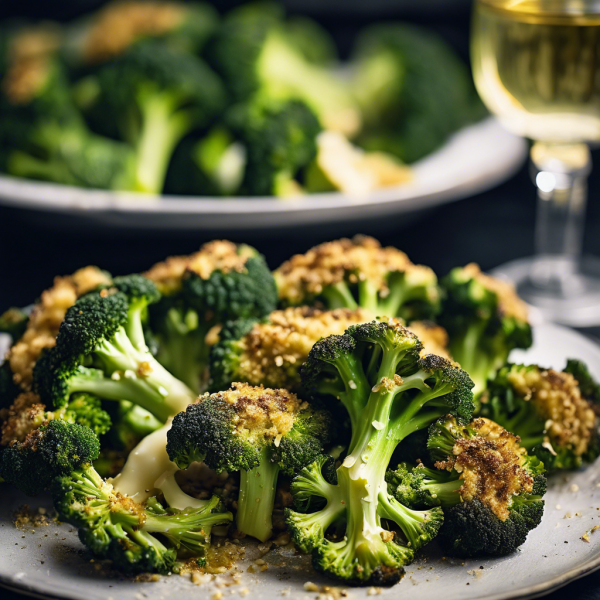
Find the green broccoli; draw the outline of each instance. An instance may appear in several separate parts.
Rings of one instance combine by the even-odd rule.
[[[147,410],[163,422],[186,407],[195,397],[195,393],[167,371],[150,353],[145,342],[143,324],[149,304],[157,301],[160,295],[153,283],[139,274],[114,279],[114,286],[82,296],[67,311],[56,339],[56,346],[44,354],[36,364],[34,371],[34,387],[44,401],[57,408],[65,405],[76,392],[84,392],[106,400],[120,401],[126,400]]]
[[[461,422],[468,422],[474,409],[469,375],[445,359],[431,354],[419,359],[421,344],[415,335],[399,324],[389,321],[375,322],[353,326],[342,336],[331,335],[315,344],[301,372],[304,387],[316,398],[336,403],[338,399],[347,410],[352,426],[352,435],[347,455],[335,475],[337,480],[327,479],[322,472],[322,463],[317,462],[302,471],[292,482],[292,493],[300,509],[305,509],[307,500],[315,497],[325,503],[325,507],[310,513],[287,510],[286,521],[295,543],[304,551],[312,551],[314,567],[331,576],[359,585],[393,584],[401,577],[402,566],[413,561],[415,552],[435,537],[443,521],[442,509],[414,510],[397,501],[388,490],[385,476],[394,450],[404,438],[450,411]],[[338,535],[334,541],[326,534],[331,525],[337,525]]]
[[[151,433],[162,427],[163,423],[160,421],[149,412],[138,405],[125,401],[111,403],[107,405],[107,412],[111,415],[112,425],[110,429],[102,440],[104,447],[127,452],[131,451],[142,439]]]
[[[495,421],[516,435],[520,436],[522,446],[543,461],[548,471],[559,469],[577,469],[583,464],[593,462],[600,454],[600,442],[598,436],[598,421],[593,403],[588,398],[597,398],[599,387],[591,377],[585,365],[579,361],[569,361],[566,369],[562,372],[533,365],[509,364],[499,370],[494,379],[490,381],[482,399],[481,414]],[[580,377],[583,382],[582,388],[573,374]]]
[[[281,302],[285,305],[312,305],[323,306],[329,310],[337,308],[362,308],[371,312],[371,318],[382,316],[403,318],[408,321],[434,316],[439,310],[440,296],[436,275],[430,268],[413,264],[404,253],[392,247],[382,248],[375,239],[364,236],[357,236],[352,240],[344,239],[322,244],[313,248],[303,255],[296,255],[281,265],[274,273]]]
[[[464,267],[453,269],[441,282],[445,297],[439,321],[448,331],[450,338],[450,351],[453,357],[470,375],[475,383],[474,393],[477,395],[485,389],[488,378],[493,376],[499,368],[505,364],[511,351],[516,348],[528,349],[532,343],[532,331],[528,321],[527,305],[518,297],[513,286],[482,273],[477,265],[470,264]]]
[[[60,520],[67,522],[79,528],[79,537],[95,556],[112,560],[115,567],[126,573],[155,572],[166,574],[179,571],[180,565],[177,560],[178,553],[184,553],[197,559],[199,564],[205,563],[212,527],[230,522],[232,518],[231,513],[222,511],[219,499],[215,496],[200,508],[179,510],[163,507],[156,498],[151,498],[143,505],[115,491],[110,483],[103,480],[91,466],[86,466],[65,476],[55,479],[52,488],[53,501]]]
[[[589,401],[594,405],[600,406],[600,386],[591,375],[587,366],[583,361],[576,359],[568,359],[564,372],[569,373],[577,380],[582,397]]]
[[[228,391],[203,396],[197,404],[190,405],[186,410],[175,417],[168,433],[167,451],[171,460],[184,469],[195,461],[202,461],[216,471],[240,472],[240,487],[236,519],[237,530],[263,541],[270,539],[272,532],[272,514],[279,471],[291,476],[310,463],[322,452],[329,436],[330,421],[328,412],[314,410],[301,402],[295,395],[285,390],[275,390],[238,383]]]
[[[365,124],[357,142],[367,149],[388,152],[408,163],[416,161],[441,146],[452,133],[483,115],[483,108],[478,100],[468,69],[448,46],[433,34],[407,25],[396,23],[372,26],[362,32],[356,44],[353,60],[353,89],[363,112]]]
[[[196,254],[184,257],[173,257],[155,266],[145,275],[155,282],[163,294],[162,300],[150,307],[149,326],[156,341],[158,361],[195,391],[206,389],[208,364],[211,341],[210,333],[227,321],[239,318],[260,318],[272,311],[276,306],[277,294],[271,273],[263,257],[254,248],[225,241],[214,241],[204,245]]]
[[[101,67],[87,84],[94,89],[87,99],[84,109],[93,126],[101,133],[124,140],[135,150],[135,190],[157,194],[162,191],[167,169],[175,147],[189,133],[209,124],[227,102],[220,79],[200,59],[190,54],[176,50],[158,41],[148,40],[136,44],[110,62]]]
[[[297,25],[291,24],[289,32],[280,5],[260,3],[239,7],[229,12],[224,19],[222,26],[213,43],[209,45],[207,52],[208,59],[222,76],[234,99],[242,102],[256,93],[283,100],[302,100],[314,111],[325,128],[338,130],[352,136],[360,127],[360,112],[347,84],[344,80],[315,60],[320,52],[308,51],[305,38],[300,38]],[[322,48],[323,44],[317,39],[317,43]]]
[[[430,426],[428,444],[429,458],[435,461],[435,468],[428,468],[422,464],[412,467],[402,463],[396,471],[388,471],[386,478],[397,499],[413,508],[440,506],[444,509],[444,522],[439,536],[444,552],[452,556],[466,557],[501,556],[511,553],[524,543],[529,532],[540,524],[544,506],[543,496],[546,490],[543,464],[534,456],[528,456],[519,443],[519,439],[492,421],[480,418],[462,426],[453,417],[447,416]]]
[[[0,334],[3,333],[8,334],[11,338],[13,342],[21,338],[27,326],[30,310],[12,307],[0,315]]]
[[[296,392],[300,389],[300,368],[307,358],[311,348],[320,339],[329,335],[344,333],[349,325],[370,321],[370,314],[362,309],[336,309],[332,311],[324,311],[306,306],[299,306],[275,311],[263,320],[249,319],[227,322],[219,334],[219,341],[211,348],[209,391],[228,389],[233,382],[242,381],[254,385],[264,385],[271,388],[281,388]]]
[[[46,490],[55,477],[68,475],[73,471],[97,458],[100,446],[97,437],[90,428],[62,420],[52,420],[43,424],[28,435],[23,442],[15,441],[0,452],[0,477],[26,494],[34,496]]]

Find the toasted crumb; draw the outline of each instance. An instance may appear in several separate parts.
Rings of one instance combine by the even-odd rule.
[[[316,584],[312,582],[309,581],[304,583],[304,590],[310,592],[319,592],[320,590],[319,586]]]
[[[25,504],[13,513],[13,523],[17,529],[26,529],[32,527],[46,526],[49,525],[50,521],[47,516],[47,511],[44,509],[30,509],[29,505]]]
[[[585,542],[590,543],[590,541],[589,537],[587,533],[585,533],[582,537],[581,535],[581,540]]]
[[[378,587],[369,587],[367,591],[367,596],[372,596],[381,595],[382,593],[382,588]]]

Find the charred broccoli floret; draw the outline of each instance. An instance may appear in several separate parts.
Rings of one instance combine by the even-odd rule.
[[[534,456],[529,456],[519,444],[519,439],[492,421],[482,418],[476,419],[468,425],[461,425],[452,417],[444,417],[430,427],[428,443],[429,458],[435,461],[435,468],[429,468],[421,464],[413,467],[402,463],[396,471],[388,471],[386,478],[397,499],[414,508],[441,506],[444,511],[444,521],[439,538],[446,554],[462,557],[502,556],[510,553],[524,543],[529,532],[540,524],[543,512],[546,483],[543,464]]]
[[[34,386],[44,402],[58,408],[69,402],[73,394],[83,392],[105,400],[121,401],[126,400],[142,407],[164,422],[194,400],[196,394],[167,371],[152,355],[146,346],[143,324],[148,305],[158,300],[160,295],[153,283],[139,274],[113,280],[112,287],[83,296],[67,311],[56,340],[56,345],[37,362],[34,373]]]
[[[158,303],[150,307],[150,326],[157,345],[157,357],[160,363],[196,391],[206,389],[209,354],[213,335],[208,335],[229,320],[259,318],[268,314],[275,308],[277,297],[273,278],[263,257],[254,249],[246,245],[236,245],[227,241],[215,241],[204,245],[198,252],[190,256],[174,257],[156,265],[145,275],[156,283],[164,296]]]
[[[357,42],[353,60],[354,71],[352,83],[364,117],[364,127],[358,139],[359,143],[367,149],[388,152],[409,163],[416,161],[441,146],[452,133],[483,115],[482,107],[478,100],[467,68],[447,45],[433,34],[417,29],[414,25],[387,24],[370,27],[361,34]]]
[[[307,358],[312,347],[318,340],[329,335],[344,333],[350,325],[368,322],[371,314],[361,308],[353,310],[343,308],[330,311],[325,311],[305,306],[275,311],[262,321],[250,320],[240,320],[227,323],[219,334],[219,342],[212,348],[210,366],[211,380],[209,390],[214,391],[226,389],[234,382],[241,381],[254,385],[298,391],[300,387],[300,368]]]
[[[427,267],[412,264],[405,253],[391,247],[382,248],[374,238],[358,236],[352,240],[344,239],[322,244],[313,248],[303,255],[296,255],[279,267],[274,273],[281,302],[285,305],[320,304],[328,309],[341,308],[362,308],[371,312],[372,317],[400,317],[408,321],[435,315],[439,307],[440,295],[435,274]]]
[[[598,437],[598,419],[591,399],[597,397],[599,388],[583,363],[570,361],[564,372],[551,369],[545,369],[537,365],[507,365],[499,370],[495,378],[489,382],[488,387],[482,399],[481,412],[521,438],[522,446],[543,461],[548,471],[556,469],[575,469],[584,464],[593,462],[600,453],[600,445]],[[583,388],[573,374],[582,378]]]
[[[345,335],[326,337],[314,346],[302,371],[303,385],[316,397],[335,403],[339,400],[347,410],[352,426],[352,436],[347,455],[335,474],[335,480],[323,476],[323,462],[315,462],[293,480],[292,492],[300,511],[287,510],[286,520],[294,541],[302,550],[312,552],[314,567],[331,576],[357,584],[391,584],[399,580],[403,565],[411,562],[416,551],[435,537],[443,521],[442,509],[414,510],[397,501],[388,490],[385,475],[395,448],[404,438],[451,411],[461,423],[469,420],[473,411],[472,382],[467,374],[445,359],[432,355],[419,358],[421,345],[416,336],[396,322],[375,322],[350,327]],[[325,506],[316,511],[306,511],[313,498]],[[338,536],[333,540],[326,535],[331,525],[336,525]]]
[[[200,508],[177,510],[162,506],[156,498],[151,498],[143,505],[115,491],[110,483],[103,480],[90,465],[55,480],[52,487],[54,504],[60,519],[79,528],[79,539],[98,557],[112,560],[115,567],[126,573],[155,572],[166,574],[179,571],[178,554],[193,556],[201,563],[205,561],[212,527],[230,522],[233,515],[222,510],[219,499],[215,496]]]
[[[55,477],[68,475],[74,470],[96,459],[99,452],[99,441],[93,431],[87,427],[62,420],[53,420],[43,423],[29,434],[23,441],[14,441],[0,452],[0,477],[28,495],[36,495],[46,490]]]
[[[465,267],[453,269],[441,282],[445,295],[442,311],[438,321],[448,330],[450,338],[450,351],[453,357],[470,375],[475,383],[474,393],[477,394],[484,390],[488,378],[493,376],[497,370],[505,364],[511,351],[516,348],[526,349],[532,345],[532,331],[528,321],[527,305],[518,297],[512,285],[482,273],[476,264],[470,264]]]
[[[200,397],[200,401],[175,417],[168,435],[167,453],[180,468],[185,468],[195,461],[202,461],[216,471],[239,471],[241,476],[236,522],[237,529],[262,541],[269,539],[272,533],[272,514],[279,471],[291,476],[310,463],[321,453],[329,437],[330,421],[328,412],[314,410],[287,390],[276,390],[236,383],[230,390]]]

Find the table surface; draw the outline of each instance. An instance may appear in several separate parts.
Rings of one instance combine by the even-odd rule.
[[[96,264],[116,275],[143,270],[168,255],[190,253],[210,239],[227,236],[234,241],[251,243],[265,254],[270,265],[274,268],[293,253],[306,251],[312,245],[337,237],[362,233],[375,236],[384,244],[391,244],[405,251],[413,261],[431,266],[441,276],[454,266],[474,261],[484,269],[490,269],[504,262],[530,254],[533,250],[533,233],[535,209],[535,193],[525,166],[514,178],[494,190],[438,209],[423,216],[421,220],[404,226],[399,219],[365,221],[359,225],[344,224],[331,228],[307,227],[297,230],[259,232],[230,235],[225,230],[210,236],[200,233],[131,232],[84,229],[68,232],[46,226],[23,211],[0,207],[0,308],[30,304],[43,288],[50,286],[54,275],[69,273],[86,264]],[[590,194],[584,245],[587,252],[600,256],[600,168],[590,176],[589,186]],[[547,596],[549,600],[557,600],[567,596],[589,600],[600,600],[600,571]],[[26,596],[4,590],[0,594],[4,600],[17,600]],[[599,337],[598,329],[585,332]],[[600,159],[600,151],[595,151],[592,157]]]

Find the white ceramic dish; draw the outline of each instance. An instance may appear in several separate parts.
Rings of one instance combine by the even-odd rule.
[[[264,600],[287,596],[299,600],[313,600],[318,594],[303,587],[309,580],[318,586],[333,585],[310,568],[310,560],[288,548],[274,549],[263,557],[269,567],[263,572],[247,573],[249,562],[258,556],[255,546],[248,548],[248,559],[238,566],[244,572],[237,586],[216,587],[231,580],[230,574],[220,575],[216,580],[196,586],[187,578],[176,576],[162,577],[156,582],[137,582],[114,575],[107,577],[84,551],[72,527],[52,523],[46,527],[16,529],[11,520],[12,512],[26,502],[32,507],[49,506],[47,500],[33,500],[0,486],[0,584],[31,595],[79,600],[142,600],[146,598],[187,600],[219,598],[218,592],[223,592],[222,598]],[[405,578],[393,588],[381,590],[381,598],[417,597],[421,600],[464,600],[476,599],[495,600],[542,595],[600,567],[600,531],[589,533],[589,543],[580,538],[600,523],[600,461],[586,470],[553,478],[550,482],[543,521],[517,553],[501,559],[477,560],[443,560],[432,543],[423,556],[407,568]],[[542,325],[534,329],[534,346],[526,352],[515,352],[511,359],[528,361],[558,368],[564,367],[567,356],[585,359],[595,377],[600,377],[600,347],[573,331],[553,325]],[[354,588],[349,590],[349,598],[356,600],[370,598],[367,588]]]
[[[527,152],[526,143],[503,129],[492,117],[480,123],[466,128],[452,137],[444,147],[416,164],[414,181],[402,186],[379,190],[366,196],[350,196],[340,193],[317,194],[290,200],[278,200],[271,198],[222,198],[169,196],[158,197],[85,189],[0,176],[0,204],[93,221],[100,224],[133,228],[188,229],[208,230],[219,229],[250,229],[348,221],[393,214],[403,215],[466,197],[493,187],[511,176],[522,165]]]

